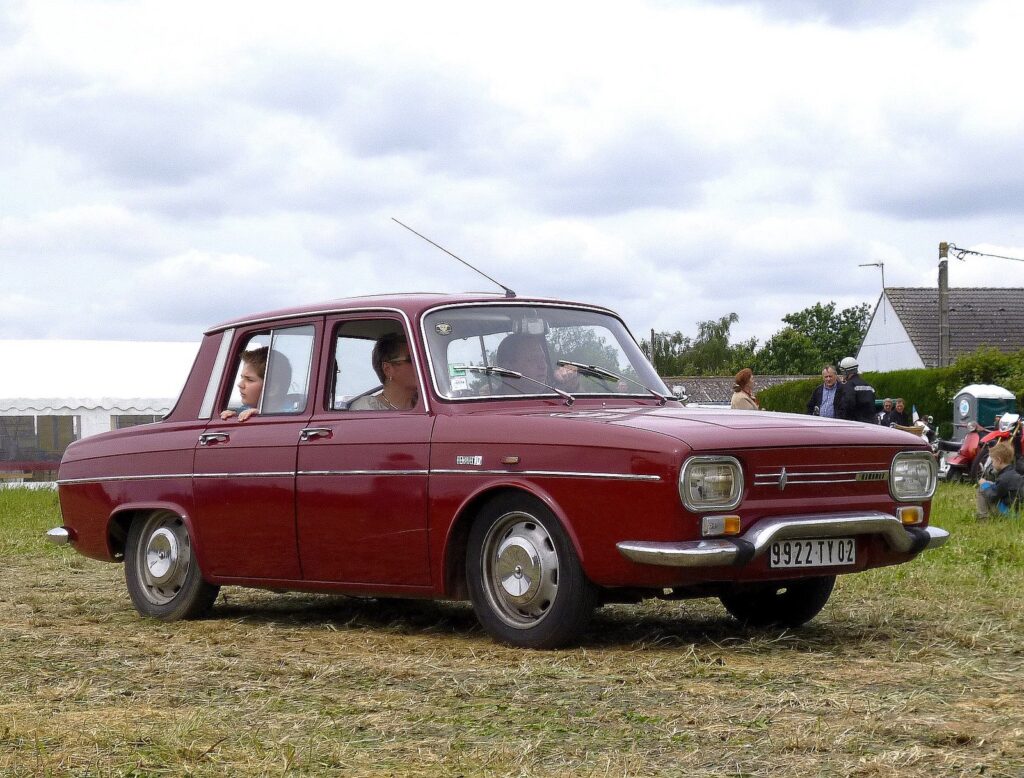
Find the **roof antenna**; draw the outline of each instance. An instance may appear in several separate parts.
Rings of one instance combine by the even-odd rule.
[[[515,292],[453,253],[400,221],[396,217],[391,217],[393,221],[447,254],[489,280],[503,289],[506,297],[511,298],[517,297]]]

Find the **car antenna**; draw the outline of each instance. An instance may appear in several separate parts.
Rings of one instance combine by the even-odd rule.
[[[418,232],[400,221],[396,217],[391,217],[393,221],[447,254],[502,288],[505,292],[505,296],[509,298],[515,298],[516,294],[513,290],[501,283],[437,243]]]

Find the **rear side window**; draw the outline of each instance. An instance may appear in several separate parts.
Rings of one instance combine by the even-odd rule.
[[[311,324],[294,327],[275,329],[253,333],[242,342],[235,359],[235,383],[226,407],[236,411],[256,407],[261,415],[296,414],[305,411],[308,403],[315,329]],[[259,382],[263,383],[256,392],[244,389],[246,384],[254,385]]]

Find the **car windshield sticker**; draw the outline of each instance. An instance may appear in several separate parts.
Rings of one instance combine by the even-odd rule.
[[[453,365],[449,365],[449,383],[452,391],[459,391],[468,390],[469,387],[466,370]]]
[[[438,335],[443,336],[448,336],[452,334],[453,328],[452,323],[443,321],[439,322],[435,325],[435,331]]]

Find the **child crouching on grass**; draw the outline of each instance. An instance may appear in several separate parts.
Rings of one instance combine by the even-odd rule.
[[[1014,467],[1015,453],[1012,444],[1005,439],[993,447],[990,452],[994,473],[994,480],[979,479],[976,500],[976,515],[978,519],[986,519],[992,516],[998,516],[1015,510],[1019,505],[1018,500],[1024,497],[1024,477],[1017,473]]]

